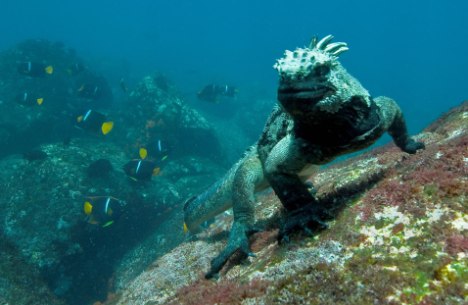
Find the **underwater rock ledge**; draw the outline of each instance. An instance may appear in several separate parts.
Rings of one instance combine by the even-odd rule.
[[[95,138],[85,139],[73,139],[66,145],[61,143],[49,144],[40,146],[41,158],[26,158],[21,155],[12,155],[0,160],[0,188],[2,192],[0,199],[0,305],[17,304],[91,304],[97,299],[105,299],[110,279],[116,288],[123,287],[156,259],[183,241],[182,218],[181,214],[183,199],[193,192],[199,192],[204,185],[204,181],[211,181],[220,175],[223,170],[209,160],[187,156],[183,158],[170,158],[162,169],[161,174],[148,183],[135,185],[123,172],[122,167],[129,159],[120,146]],[[121,216],[109,228],[89,223],[83,210],[84,199],[90,196],[104,195],[126,200],[127,205]],[[103,167],[98,168],[99,175],[89,173],[89,168],[97,160],[106,160],[110,167],[107,173],[103,173]],[[23,291],[39,291],[27,294]],[[180,232],[174,232],[174,228],[178,228]]]
[[[198,235],[196,240],[185,242],[157,260],[124,289],[111,296],[105,304],[301,304],[416,304],[420,305],[441,304],[461,304],[468,301],[468,256],[468,219],[466,203],[468,168],[468,100],[445,114],[416,137],[426,143],[426,149],[413,155],[400,152],[392,143],[324,169],[311,178],[317,187],[319,199],[329,203],[336,216],[329,228],[313,237],[295,236],[288,245],[279,245],[276,241],[278,218],[281,214],[280,202],[272,192],[265,192],[257,197],[256,220],[266,230],[252,236],[252,249],[257,257],[250,257],[241,264],[234,259],[225,266],[217,281],[204,280],[203,275],[208,270],[210,261],[222,248],[227,239],[225,232],[231,224],[232,216],[227,214],[220,215],[208,229]]]

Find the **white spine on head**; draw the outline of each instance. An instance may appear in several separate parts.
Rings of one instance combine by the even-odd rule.
[[[273,67],[278,71],[282,81],[289,82],[314,82],[314,68],[323,65],[329,66],[330,70],[326,80],[330,85],[336,89],[335,93],[327,96],[316,104],[321,110],[334,113],[341,109],[345,102],[349,102],[354,95],[358,95],[365,98],[368,105],[370,105],[370,96],[367,90],[353,77],[344,69],[338,60],[338,56],[342,53],[348,50],[347,44],[343,42],[339,42],[331,43],[333,36],[329,35],[319,40],[313,38],[309,46],[304,48],[298,48],[293,51],[286,50],[283,58],[278,59]],[[319,82],[324,82],[321,78]]]

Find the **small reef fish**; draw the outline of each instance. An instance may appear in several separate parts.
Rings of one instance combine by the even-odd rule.
[[[20,62],[18,65],[18,72],[21,74],[34,77],[39,77],[47,75],[53,74],[54,71],[53,66],[44,64],[29,61],[25,62]]]
[[[148,153],[146,148],[140,148],[139,150],[139,154],[141,159],[145,159],[147,157]]]
[[[26,106],[36,106],[36,105],[40,106],[43,104],[44,100],[44,98],[25,91],[17,96],[16,98],[16,102],[21,105]]]
[[[144,147],[140,147],[139,154],[141,159],[146,159],[144,158],[148,157],[152,159],[163,161],[167,159],[168,155],[168,150],[162,140],[159,139],[155,141],[150,143]]]
[[[166,150],[164,149],[160,140],[155,142],[155,146],[150,150],[142,146],[139,150],[139,157],[142,159],[135,159],[130,161],[124,165],[124,171],[132,180],[137,181],[147,181],[151,180],[152,176],[155,176],[159,174],[161,169],[159,164],[166,160],[167,158]],[[158,163],[154,161],[147,160],[147,156],[153,160],[157,159]]]
[[[83,208],[84,212],[87,216],[87,221],[91,224],[100,225],[104,228],[110,226],[117,219],[122,215],[126,202],[122,200],[109,196],[96,196],[92,197],[87,197],[84,203]]]
[[[224,97],[235,97],[239,90],[235,87],[227,85],[222,85],[210,84],[208,85],[207,85],[200,91],[197,94],[198,99],[208,102],[213,103],[219,103],[221,98]]]
[[[103,114],[93,110],[89,109],[82,115],[78,116],[76,120],[77,122],[77,127],[97,133],[101,133],[104,135],[108,134],[113,128],[114,124],[112,121],[107,121],[107,117]]]
[[[66,71],[67,71],[68,75],[74,76],[79,74],[85,70],[85,66],[83,64],[79,63],[74,63],[68,67]]]
[[[135,181],[150,181],[152,177],[158,175],[160,172],[160,168],[155,162],[147,160],[141,159],[136,159],[130,161],[124,165],[123,169],[129,178]]]
[[[87,99],[96,100],[100,98],[102,92],[101,88],[97,85],[89,83],[83,83],[77,90],[77,95],[78,97]]]

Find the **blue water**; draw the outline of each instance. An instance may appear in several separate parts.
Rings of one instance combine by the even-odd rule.
[[[43,38],[60,41],[76,49],[79,55],[89,60],[94,59],[96,70],[117,72],[136,82],[145,74],[161,71],[171,78],[190,101],[196,91],[209,82],[229,82],[246,91],[259,91],[274,99],[277,77],[272,67],[275,60],[281,56],[284,50],[306,45],[313,35],[323,36],[332,33],[338,41],[346,41],[351,50],[342,56],[342,63],[374,95],[387,95],[396,99],[405,112],[411,132],[416,133],[446,110],[467,98],[466,72],[468,68],[468,31],[466,25],[468,14],[468,1],[451,1],[306,1],[202,0],[198,1],[178,0],[141,0],[137,1],[95,0],[68,1],[58,0],[27,1],[23,0],[1,0],[0,11],[0,50],[4,50],[27,38]]]
[[[257,138],[275,99],[278,76],[272,66],[285,50],[307,45],[312,36],[334,35],[336,41],[348,42],[350,50],[340,56],[342,64],[375,96],[386,95],[395,99],[403,109],[411,134],[419,132],[443,112],[467,99],[468,43],[468,1],[455,0],[446,2],[433,0],[354,1],[244,0],[92,0],[71,1],[63,0],[0,0],[0,52],[14,49],[16,44],[28,39],[44,39],[63,42],[65,46],[73,48],[90,70],[104,76],[114,94],[113,101],[128,107],[128,94],[122,92],[118,82],[123,77],[130,90],[147,75],[162,73],[175,84],[189,106],[201,111],[223,135],[222,145],[226,146],[228,165],[238,159],[246,145],[252,144]],[[122,255],[152,232],[160,220],[154,216],[162,207],[149,196],[144,200],[128,190],[135,188],[137,195],[142,189],[156,195],[161,183],[155,177],[153,183],[142,187],[129,184],[122,190],[109,195],[117,197],[128,193],[134,205],[128,214],[134,216],[118,222],[110,230],[92,231],[76,218],[85,216],[63,212],[78,225],[69,230],[75,234],[63,243],[79,244],[83,253],[64,254],[63,260],[44,274],[50,289],[73,305],[86,305],[106,298],[110,280]],[[62,108],[64,116],[57,119],[47,106],[41,108],[43,113],[61,132],[40,129],[37,138],[34,122],[37,107],[21,108],[11,118],[26,117],[15,128],[26,122],[25,130],[20,129],[9,143],[18,145],[8,151],[5,144],[0,149],[0,158],[12,153],[19,153],[26,146],[44,142],[43,134],[53,134],[47,139],[62,142],[62,133],[67,134],[68,122],[76,120],[73,111],[85,102],[76,96],[75,76],[67,76],[65,82],[70,88],[59,88],[76,105]],[[229,99],[217,105],[198,101],[195,94],[208,83],[231,84],[239,89],[239,98]],[[118,140],[119,135],[131,147],[139,136],[136,121],[125,121],[113,116],[117,126],[108,141]],[[192,146],[196,139],[184,146],[185,140],[177,142],[179,146],[169,153],[169,161],[197,147]],[[53,194],[51,204],[57,204],[61,198],[81,209],[82,200]],[[17,109],[4,96],[0,96],[0,105],[4,102],[4,109]],[[58,105],[62,95],[57,93],[49,105]],[[212,146],[197,142],[199,149],[216,150]],[[242,125],[241,132],[229,132],[233,124]],[[118,187],[105,179],[98,181],[107,187]],[[154,251],[141,261],[150,262]],[[239,134],[248,139],[233,141]],[[21,79],[22,75],[14,74],[12,79]],[[80,171],[73,174],[80,178],[84,173]],[[186,188],[183,182],[173,187]],[[64,152],[68,142],[63,138]],[[177,207],[183,201],[170,203]],[[36,78],[37,83],[48,78]],[[136,130],[126,131],[128,125]],[[127,132],[133,137],[123,138]],[[177,162],[172,173],[178,171]],[[114,176],[122,178],[117,170]]]

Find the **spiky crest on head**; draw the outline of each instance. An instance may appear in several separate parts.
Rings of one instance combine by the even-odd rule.
[[[287,77],[293,79],[303,78],[309,75],[317,65],[327,65],[331,66],[336,62],[340,54],[348,50],[347,44],[343,42],[339,42],[331,43],[333,37],[332,35],[328,35],[320,40],[314,37],[308,47],[298,48],[294,51],[286,50],[283,58],[277,60],[273,67],[275,68],[282,77]]]

